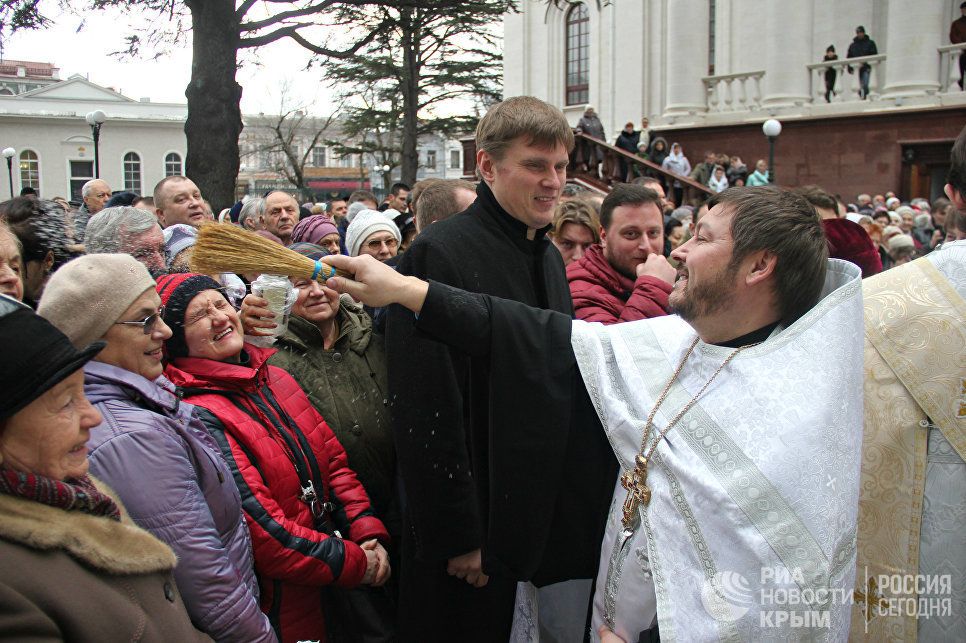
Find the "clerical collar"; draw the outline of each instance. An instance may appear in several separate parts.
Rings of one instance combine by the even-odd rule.
[[[480,200],[485,206],[484,210],[493,215],[498,224],[507,232],[512,239],[529,244],[534,244],[543,240],[546,234],[551,229],[552,223],[540,229],[529,228],[526,224],[512,216],[500,205],[492,191],[485,181],[480,181],[477,186],[477,193]]]
[[[737,348],[751,344],[755,344],[763,342],[768,338],[780,322],[776,321],[744,335],[724,342],[719,342],[714,345],[727,348]]]

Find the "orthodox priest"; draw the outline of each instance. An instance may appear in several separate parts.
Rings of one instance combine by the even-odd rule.
[[[603,430],[619,462],[621,475],[613,490],[594,596],[592,633],[628,641],[651,640],[659,627],[662,640],[845,640],[849,630],[848,590],[853,587],[862,420],[861,350],[862,318],[860,270],[852,264],[829,258],[819,218],[803,197],[770,187],[729,189],[713,197],[692,238],[673,253],[680,266],[670,303],[677,315],[610,326],[573,321],[566,315],[399,275],[370,262],[333,257],[332,264],[356,276],[330,280],[330,286],[376,306],[396,302],[416,313],[416,328],[464,351],[526,371],[532,364],[555,363],[548,384],[578,372],[583,384],[571,401],[575,408],[588,399],[596,411],[597,421],[570,428],[572,432]],[[517,639],[533,638],[540,607],[529,598],[518,599]],[[527,448],[511,439],[516,424],[502,437],[502,448]],[[526,406],[528,391],[521,391],[515,406]],[[585,508],[573,504],[568,510],[579,515]],[[569,341],[570,353],[558,348]],[[543,500],[531,494],[534,507]]]
[[[864,641],[897,640],[922,642],[966,639],[966,239],[945,244],[925,257],[884,272],[864,282],[865,322],[865,425],[858,539],[858,569],[852,627],[853,639]],[[947,194],[959,210],[966,209],[966,127],[953,145]]]

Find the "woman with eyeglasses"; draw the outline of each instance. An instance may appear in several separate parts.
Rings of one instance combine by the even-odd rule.
[[[132,256],[121,254],[96,254],[73,260],[54,274],[47,285],[38,311],[80,348],[100,339],[107,345],[84,369],[84,393],[104,418],[88,444],[91,471],[118,492],[132,519],[171,547],[179,559],[173,574],[194,626],[218,641],[276,641],[275,634],[258,604],[259,591],[254,571],[251,542],[230,468],[192,406],[181,401],[172,384],[162,375],[163,342],[173,334],[162,318],[163,308],[148,270]]]
[[[326,631],[344,623],[327,623],[322,604],[335,596],[324,592],[329,585],[350,589],[362,585],[382,586],[391,574],[384,544],[389,538],[383,523],[373,514],[367,494],[348,463],[343,447],[294,379],[286,371],[267,364],[275,351],[245,343],[239,314],[227,301],[220,284],[206,275],[175,274],[159,277],[157,289],[164,307],[163,319],[173,333],[164,343],[169,360],[164,373],[200,411],[201,418],[228,461],[241,496],[254,547],[255,566],[261,585],[261,605],[281,641],[326,640]]]

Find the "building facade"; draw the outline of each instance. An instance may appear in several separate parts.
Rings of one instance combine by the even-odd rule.
[[[780,181],[790,185],[817,182],[845,196],[855,191],[916,190],[911,196],[936,196],[941,187],[933,178],[939,175],[931,148],[951,143],[966,121],[966,94],[959,87],[958,57],[966,45],[951,45],[948,36],[951,22],[960,15],[958,0],[853,0],[849,2],[720,0],[594,0],[557,4],[525,0],[519,13],[505,16],[504,95],[531,94],[560,107],[574,125],[589,103],[596,108],[611,142],[627,121],[639,126],[642,115],[650,118],[650,126],[670,140],[679,140],[694,163],[708,149],[740,155],[750,165],[767,155],[767,143],[759,127],[768,118],[778,118],[786,128],[776,146],[776,172]],[[870,94],[865,100],[859,95],[859,73],[850,73],[845,55],[860,24],[877,45],[878,54],[862,59],[870,68]],[[823,61],[827,46],[834,45],[839,60]],[[826,78],[834,75],[833,91],[826,101]]]
[[[91,129],[84,118],[90,111],[102,110],[107,118],[101,129],[98,153],[99,174],[113,190],[128,190],[141,194],[150,194],[155,184],[167,175],[183,173],[186,144],[183,128],[186,112],[186,105],[152,102],[148,99],[135,100],[76,76],[17,95],[0,95],[0,148],[14,148],[12,186],[0,180],[0,195],[9,190],[16,194],[24,187],[33,187],[45,198],[57,196],[79,201],[81,185],[95,176],[95,152]]]
[[[0,61],[0,149],[13,148],[10,181],[0,176],[0,199],[19,194],[23,187],[33,187],[44,199],[59,196],[79,202],[81,186],[96,175],[93,133],[84,116],[100,109],[107,119],[101,128],[98,147],[99,176],[115,191],[127,190],[150,196],[156,183],[168,175],[184,173],[187,144],[184,128],[188,105],[177,103],[156,103],[147,98],[135,100],[76,75],[64,80],[57,79],[57,69],[48,63]],[[400,176],[398,167],[383,173],[384,160],[366,155],[337,155],[324,141],[340,139],[338,118],[296,118],[294,127],[281,127],[289,148],[300,160],[304,155],[305,199],[323,200],[361,188],[383,193]],[[277,115],[243,115],[244,128],[239,141],[241,165],[238,180],[238,196],[280,189],[297,195],[296,185],[290,180],[291,170],[273,127],[279,123]],[[426,136],[419,141],[420,177],[452,178],[461,175],[460,142],[440,136]]]

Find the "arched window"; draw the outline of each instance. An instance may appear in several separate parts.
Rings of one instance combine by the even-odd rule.
[[[166,155],[164,159],[164,177],[173,176],[183,176],[182,165],[182,160],[179,154],[173,152]]]
[[[37,154],[33,151],[29,150],[25,150],[21,152],[19,159],[20,167],[21,188],[30,187],[39,191],[40,187],[39,159]]]
[[[123,164],[124,190],[132,192],[141,195],[141,160],[139,154],[132,152],[128,152],[124,157]]]
[[[589,102],[589,11],[584,3],[575,4],[569,11],[566,20],[566,105],[579,105]]]

